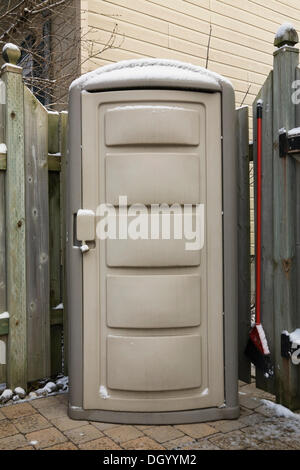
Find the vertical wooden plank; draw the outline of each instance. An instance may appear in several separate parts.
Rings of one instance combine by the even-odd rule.
[[[295,187],[296,195],[296,212],[295,216],[296,220],[296,253],[297,275],[297,286],[300,286],[300,162],[296,162],[296,189]],[[300,324],[300,287],[297,290],[297,299],[296,310],[298,313],[298,327]],[[300,127],[300,102],[296,106],[296,127]],[[296,70],[296,80],[298,80],[298,84],[300,84],[300,66],[298,66]]]
[[[274,308],[275,330],[275,366],[276,398],[278,402],[292,409],[300,409],[300,379],[299,368],[292,363],[290,358],[281,358],[280,337],[283,330],[292,331],[299,326],[299,317],[296,307],[297,292],[298,288],[296,280],[296,248],[295,237],[296,225],[295,214],[296,176],[295,159],[288,157],[280,158],[278,144],[278,130],[284,128],[288,130],[295,127],[295,106],[291,100],[292,90],[292,84],[296,77],[296,70],[299,60],[299,50],[295,47],[278,44],[279,48],[274,53],[273,98],[274,107],[273,112],[273,170],[274,182],[273,187],[274,215],[273,219],[274,241],[273,251],[274,273]]]
[[[275,363],[275,351],[274,310],[273,297],[274,293],[273,286],[273,184],[273,71],[271,71],[253,105],[254,161],[254,172],[256,173],[257,140],[256,139],[256,107],[258,99],[262,100],[263,111],[262,126],[262,210],[263,218],[261,238],[262,244],[261,266],[262,270],[261,309],[261,315],[263,327],[266,335],[271,355],[271,359],[273,366]],[[275,393],[275,384],[274,377],[266,378],[258,368],[256,371],[256,383],[257,387],[273,394]]]
[[[6,271],[5,248],[5,172],[0,170],[0,314],[6,311]],[[0,383],[6,383],[6,364],[0,364]],[[7,338],[0,336],[0,341],[7,343]]]
[[[59,325],[52,325],[51,328],[51,374],[52,376],[56,376],[57,374],[62,372],[62,324],[57,324]]]
[[[60,190],[60,173],[57,171],[49,171],[49,222],[50,276],[50,309],[51,331],[51,375],[54,376],[62,371],[62,340],[61,342],[63,324],[61,318],[61,324],[57,323],[57,318],[54,318],[56,314],[62,311],[55,308],[62,302],[61,281],[61,226],[60,213],[61,209]],[[60,118],[58,112],[48,112],[48,150],[51,155],[56,155],[59,159],[61,158],[59,136]]]
[[[50,320],[56,312],[55,307],[61,303],[61,239],[60,216],[60,173],[51,171],[49,174],[49,243],[50,265]],[[62,325],[51,325],[51,375],[53,376],[62,371],[62,360],[61,343]]]
[[[67,136],[68,114],[67,112],[60,112],[60,140],[61,162],[60,182],[61,206],[61,226],[62,236],[61,240],[62,244],[62,290],[64,310],[63,320],[64,354],[64,374],[68,376],[68,309],[66,291],[66,248],[65,250],[66,242],[66,216],[65,212],[66,200],[66,188],[65,184],[66,178],[66,165],[67,143]]]
[[[0,314],[6,311],[6,268],[5,245],[5,171],[0,170]],[[5,127],[5,83],[0,79],[0,137],[1,151],[4,157]],[[0,383],[6,383],[6,364],[0,364]],[[7,336],[0,336],[0,341],[4,342],[6,348]]]
[[[0,344],[0,348],[4,347],[6,351],[5,363],[3,365],[0,360],[0,384],[6,383],[6,373],[7,365],[6,367],[7,357],[7,342],[8,336],[6,335],[2,336],[0,336],[0,342],[3,342],[1,343]],[[1,357],[1,353],[0,351],[0,355]]]
[[[21,386],[27,389],[27,326],[26,303],[26,242],[25,219],[25,179],[24,156],[24,108],[23,99],[24,89],[22,79],[22,68],[5,64],[2,69],[2,77],[6,86],[6,107],[5,118],[6,124],[7,166],[5,186],[6,212],[10,216],[6,218],[6,253],[7,275],[7,306],[10,316],[10,325],[8,345],[7,383],[10,388]]]
[[[54,111],[48,111],[48,153],[53,155],[54,154],[58,154],[59,152],[59,113]]]
[[[28,336],[28,380],[32,381],[50,375],[50,330],[49,307],[49,240],[48,195],[48,168],[47,164],[48,154],[48,116],[46,110],[26,86],[24,92],[25,132],[25,153],[26,197],[26,215],[27,253],[26,257],[27,263],[27,302],[28,318],[27,322]]]
[[[248,117],[248,107],[244,106],[236,110],[237,132],[237,154],[238,184],[238,250],[239,254],[238,265],[238,310],[239,314],[238,318],[239,358],[239,379],[247,383],[251,383],[251,363],[244,353],[249,336],[251,320],[250,303],[250,293],[251,289],[250,280],[250,211],[249,176],[249,140]]]

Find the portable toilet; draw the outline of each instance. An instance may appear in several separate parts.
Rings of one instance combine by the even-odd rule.
[[[123,423],[166,424],[236,418],[239,414],[237,382],[237,214],[234,94],[232,86],[227,80],[201,67],[175,61],[142,58],[102,67],[75,80],[70,87],[69,144],[67,163],[67,288],[69,318],[69,367],[70,387],[69,414],[71,418]],[[190,215],[189,224],[196,224],[194,245],[184,226]],[[168,219],[173,231],[169,238],[162,236],[161,224]],[[175,234],[175,225],[184,235]],[[149,221],[147,237],[144,232]],[[196,223],[200,213],[201,224]]]

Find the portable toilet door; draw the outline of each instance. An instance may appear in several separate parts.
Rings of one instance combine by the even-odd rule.
[[[233,418],[239,415],[237,388],[237,327],[236,184],[234,120],[234,93],[231,85],[221,77],[199,67],[173,61],[141,59],[104,67],[83,76],[71,84],[69,126],[67,234],[69,334],[70,416],[74,418],[127,423],[171,423]]]

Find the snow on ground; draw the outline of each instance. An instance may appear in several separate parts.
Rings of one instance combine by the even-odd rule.
[[[53,310],[63,310],[64,306],[63,308],[63,303],[58,304],[55,308],[54,306],[52,309]]]
[[[7,148],[5,143],[0,143],[0,153],[2,154],[6,154],[7,152]]]
[[[0,319],[5,319],[9,318],[9,313],[8,312],[4,312],[0,314]]]
[[[13,391],[6,388],[6,384],[0,384],[0,405],[6,405],[11,404],[11,401],[18,402],[25,402],[29,401],[43,397],[56,395],[59,394],[63,394],[68,392],[68,377],[60,375],[55,381],[49,381],[49,379],[45,381],[45,385],[34,391],[31,391],[27,396],[24,390],[20,387],[16,387]]]
[[[271,401],[263,399],[262,402],[265,406],[273,411],[275,416],[279,417],[290,418],[297,420],[300,422],[300,415],[293,412],[289,409],[279,404],[277,404]]]

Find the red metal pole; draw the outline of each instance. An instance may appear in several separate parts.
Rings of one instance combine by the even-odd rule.
[[[261,324],[261,208],[262,186],[261,176],[262,152],[262,103],[260,100],[257,104],[257,160],[256,183],[256,191],[257,195],[256,204],[256,324],[259,325]]]

